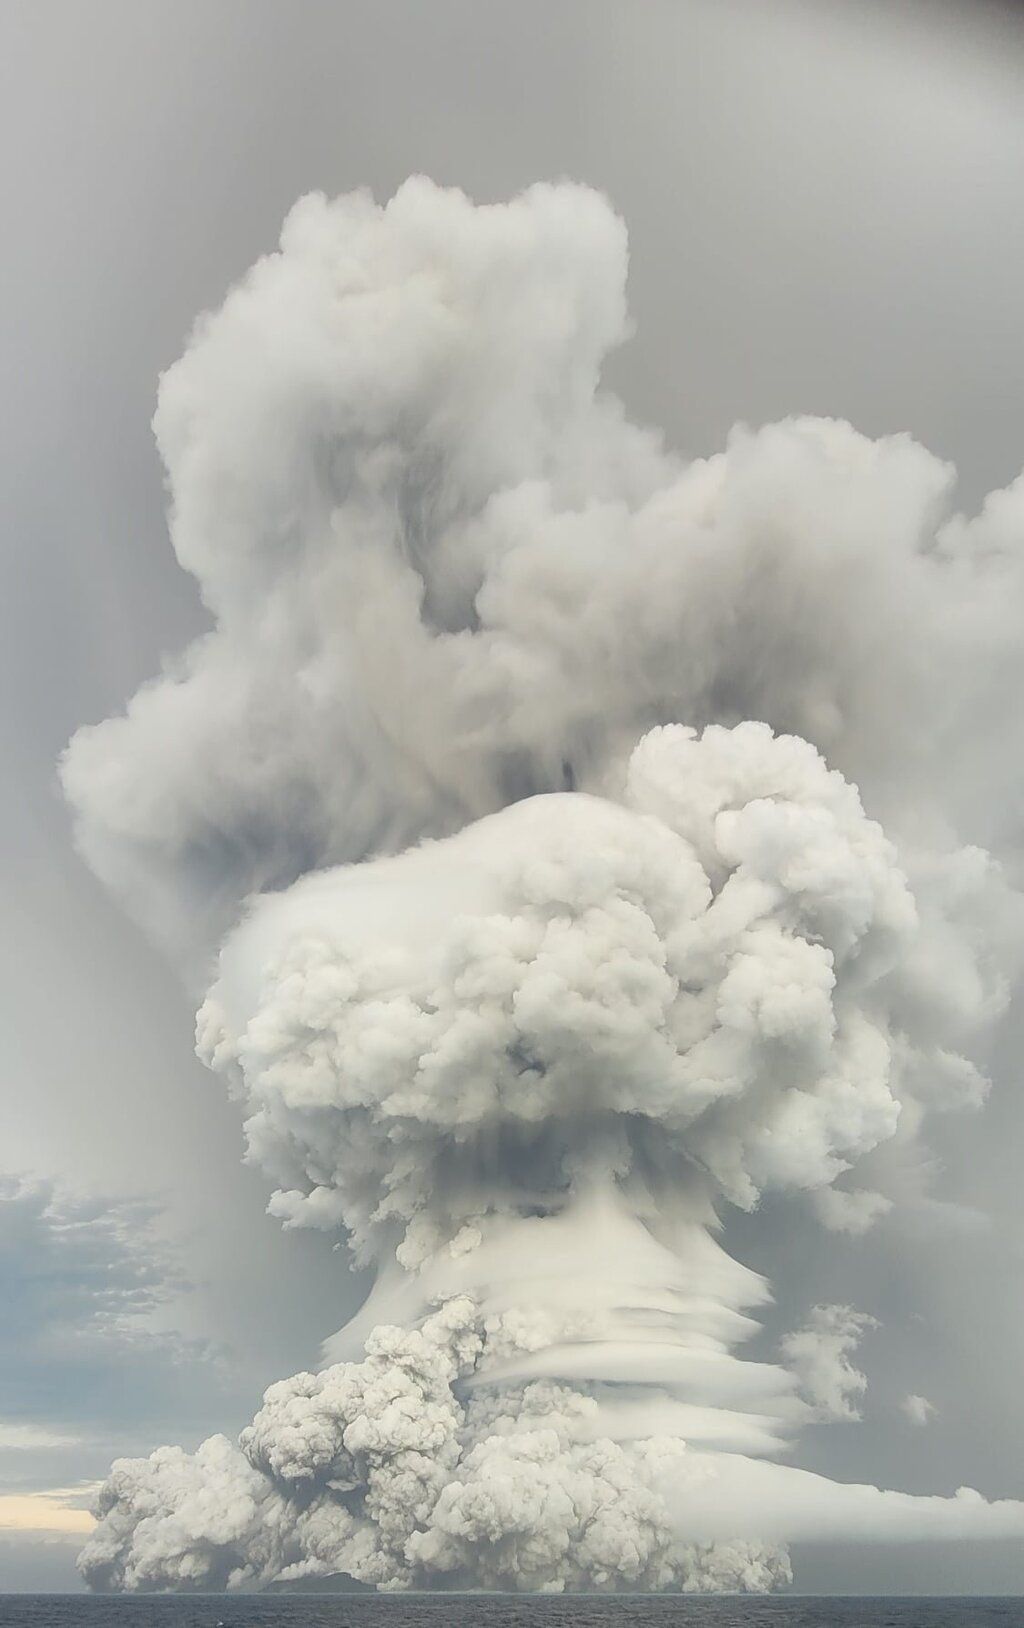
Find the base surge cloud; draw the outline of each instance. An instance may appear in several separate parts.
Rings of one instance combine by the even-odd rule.
[[[683,464],[599,386],[601,360],[626,333],[624,228],[601,196],[573,185],[535,187],[507,205],[483,207],[418,178],[381,208],[368,195],[302,199],[286,221],[279,252],[257,263],[162,380],[155,428],[170,480],[173,546],[200,585],[212,628],[117,718],[78,732],[61,765],[83,854],[196,981],[214,968],[198,1016],[198,1050],[243,1106],[248,1157],[274,1184],[269,1209],[287,1226],[336,1230],[377,1277],[365,1307],[325,1344],[326,1367],[276,1383],[236,1445],[223,1438],[114,1465],[81,1568],[101,1588],[241,1587],[337,1574],[386,1588],[767,1590],[789,1580],[788,1541],[1024,1536],[1024,1503],[923,1497],[835,1483],[780,1462],[803,1422],[858,1417],[866,1381],[850,1358],[873,1319],[847,1306],[813,1307],[772,1364],[741,1357],[769,1288],[717,1242],[718,1212],[788,1190],[834,1231],[864,1232],[900,1198],[849,1174],[884,1145],[910,1147],[927,1113],[981,1105],[985,1042],[1008,997],[1022,932],[1014,872],[1019,746],[1000,700],[1021,682],[1023,484],[993,495],[973,521],[951,512],[952,471],[903,435],[873,443],[843,423],[804,419],[735,434],[721,456]]]

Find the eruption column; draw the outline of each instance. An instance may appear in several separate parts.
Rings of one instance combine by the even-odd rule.
[[[1018,938],[1016,897],[984,848],[1010,840],[987,698],[1018,681],[1021,491],[996,494],[975,522],[946,514],[951,472],[904,436],[872,444],[845,425],[807,419],[735,435],[721,457],[683,466],[598,386],[602,355],[624,335],[625,233],[603,199],[581,187],[541,187],[489,209],[417,179],[381,210],[364,194],[297,204],[276,254],[258,263],[162,381],[155,429],[171,480],[173,544],[202,587],[213,627],[120,718],[78,733],[62,764],[84,854],[195,977],[221,943],[198,1023],[199,1051],[243,1104],[248,1155],[274,1182],[270,1210],[287,1225],[341,1230],[378,1278],[363,1312],[327,1342],[327,1367],[275,1384],[236,1448],[222,1438],[114,1466],[82,1567],[100,1587],[241,1586],[337,1572],[380,1586],[764,1589],[788,1578],[788,1538],[1004,1535],[1024,1530],[1022,1505],[922,1498],[834,1484],[774,1461],[818,1404],[799,1394],[810,1341],[831,1338],[843,1356],[864,1319],[835,1307],[788,1344],[792,1370],[741,1355],[768,1287],[717,1242],[718,1212],[776,1190],[808,1195],[825,1224],[858,1231],[888,1208],[887,1195],[843,1185],[852,1166],[885,1142],[911,1140],[926,1108],[978,1105],[988,1086],[967,1054],[1003,1006]]]

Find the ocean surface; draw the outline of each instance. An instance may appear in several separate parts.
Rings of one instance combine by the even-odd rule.
[[[575,1597],[451,1596],[358,1597],[311,1595],[290,1598],[262,1596],[120,1597],[0,1594],[0,1628],[192,1628],[1024,1628],[1024,1598],[856,1598],[800,1597],[694,1599],[676,1596],[600,1598]]]

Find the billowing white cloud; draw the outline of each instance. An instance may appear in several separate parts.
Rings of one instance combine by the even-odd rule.
[[[816,1417],[823,1420],[852,1420],[860,1417],[859,1400],[867,1388],[867,1377],[850,1362],[850,1355],[858,1347],[864,1333],[877,1325],[873,1318],[843,1305],[818,1305],[813,1308],[807,1324],[783,1338],[782,1348],[789,1367],[798,1379],[802,1393],[813,1409]]]
[[[1004,779],[1006,715],[985,700],[1019,682],[1024,482],[993,496],[975,521],[949,513],[954,472],[904,435],[871,442],[841,422],[804,419],[735,434],[726,453],[684,467],[598,383],[602,357],[625,336],[626,232],[602,197],[579,186],[536,186],[507,205],[475,208],[462,194],[413,179],[382,209],[366,195],[303,198],[286,220],[279,252],[261,259],[162,379],[155,428],[172,490],[171,534],[180,563],[197,577],[215,627],[133,699],[125,716],[79,732],[62,767],[85,853],[159,933],[191,942],[228,922],[246,892],[447,830],[532,792],[600,786],[621,749],[654,721],[696,725],[755,717],[814,742],[885,817],[944,834],[969,797],[976,841],[1003,830],[1009,809],[986,791]]]
[[[219,974],[199,1015],[200,1051],[246,1102],[249,1151],[281,1184],[270,1205],[288,1224],[345,1225],[367,1259],[396,1247],[407,1265],[484,1212],[521,1206],[526,1177],[543,1196],[612,1168],[621,1182],[639,1167],[649,1183],[667,1163],[673,1184],[702,1172],[709,1190],[749,1208],[767,1187],[821,1189],[896,1130],[903,1096],[944,1106],[984,1090],[972,1066],[946,1048],[953,1035],[948,1013],[938,1047],[929,1021],[913,1026],[907,992],[918,977],[920,920],[895,852],[849,786],[806,743],[749,723],[732,729],[667,727],[645,735],[627,764],[621,804],[572,792],[527,799],[448,838],[391,858],[318,874],[255,903],[221,952]],[[967,945],[956,951],[975,982],[979,1009],[994,997]],[[961,1014],[968,1036],[977,1010]]]
[[[988,1087],[976,1057],[1004,1004],[1020,938],[1018,898],[999,860],[1018,814],[1009,789],[1021,746],[991,698],[1020,685],[1024,483],[992,497],[974,521],[951,512],[953,472],[904,435],[871,442],[843,423],[806,419],[735,433],[721,456],[684,466],[599,386],[602,357],[626,334],[624,229],[603,198],[579,186],[543,186],[486,209],[418,178],[380,209],[366,194],[301,200],[286,221],[279,252],[258,263],[162,380],[155,429],[170,481],[172,542],[210,608],[212,629],[114,719],[78,733],[61,767],[84,854],[199,979],[215,968],[198,1020],[198,1049],[244,1104],[248,1154],[273,1180],[272,1211],[287,1225],[343,1229],[379,1278],[365,1310],[329,1342],[330,1366],[275,1386],[236,1449],[222,1438],[116,1467],[82,1564],[104,1586],[217,1586],[338,1571],[384,1586],[765,1588],[788,1576],[788,1539],[876,1532],[921,1536],[1020,1531],[1021,1507],[838,1487],[770,1460],[809,1417],[853,1417],[863,1379],[848,1358],[869,1318],[826,1306],[785,1342],[786,1369],[737,1355],[768,1289],[715,1242],[715,1207],[798,1190],[833,1231],[862,1233],[894,1198],[845,1174],[886,1142],[912,1140],[927,1111],[980,1106]]]

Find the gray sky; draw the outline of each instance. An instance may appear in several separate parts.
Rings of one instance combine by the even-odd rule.
[[[108,715],[204,622],[192,584],[176,567],[165,536],[161,474],[149,430],[158,372],[177,357],[194,317],[274,241],[283,213],[302,191],[370,185],[381,198],[414,170],[496,200],[533,180],[568,175],[606,189],[630,228],[634,340],[612,361],[611,378],[636,418],[655,422],[686,452],[714,451],[737,418],[757,423],[795,410],[845,416],[870,434],[905,429],[959,466],[967,505],[1024,465],[1024,95],[1024,21],[1014,7],[739,0],[526,0],[504,7],[473,0],[305,0],[297,6],[254,0],[10,0],[1,17],[5,250],[3,415],[0,854],[7,922],[3,948],[4,1169],[56,1183],[91,1216],[90,1250],[55,1265],[53,1228],[37,1192],[0,1203],[5,1302],[15,1308],[2,1354],[0,1418],[65,1443],[0,1446],[0,1494],[34,1493],[102,1476],[111,1455],[242,1423],[263,1384],[306,1363],[359,1297],[359,1285],[321,1235],[285,1236],[263,1213],[263,1182],[240,1167],[237,1115],[193,1057],[189,996],[75,857],[54,777],[55,758],[77,725]],[[1024,1419],[1018,1400],[1024,1328],[1018,1170],[1024,1120],[1016,1080],[1020,1022],[1011,1017],[999,1046],[995,1096],[984,1115],[946,1130],[944,1196],[989,1215],[972,1228],[942,1218],[854,1242],[814,1236],[780,1205],[729,1227],[730,1247],[777,1282],[779,1328],[811,1298],[852,1301],[883,1321],[862,1354],[870,1385],[863,1424],[821,1427],[800,1460],[835,1475],[932,1492],[972,1483],[992,1495],[1021,1495]],[[991,1550],[797,1556],[804,1587],[1024,1590],[1024,1558]],[[70,1548],[21,1531],[0,1537],[0,1588],[70,1585]],[[91,1285],[106,1273],[153,1290],[100,1317]],[[929,1396],[939,1411],[926,1430],[904,1422],[897,1406],[908,1390]],[[117,1373],[127,1402],[119,1435],[96,1374]],[[144,1199],[149,1209],[95,1222],[96,1203]],[[159,1328],[176,1330],[174,1383]]]

